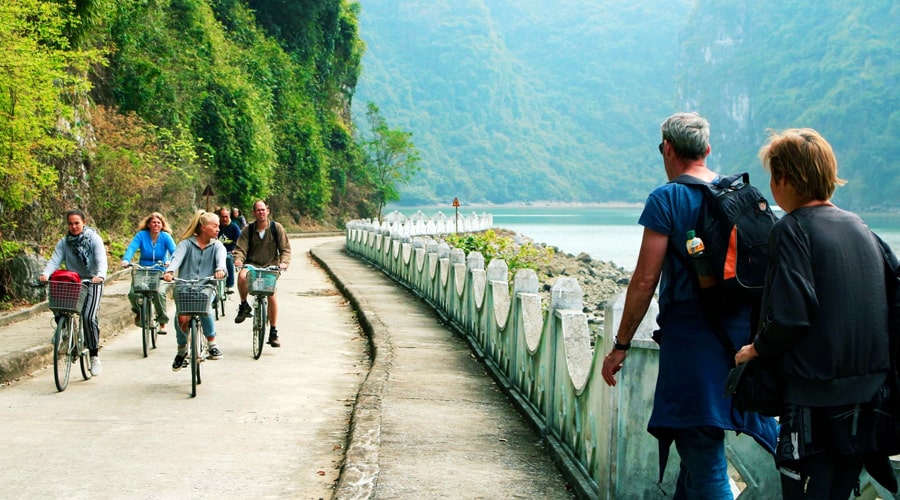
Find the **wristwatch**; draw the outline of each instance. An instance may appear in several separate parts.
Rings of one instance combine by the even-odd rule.
[[[620,343],[617,336],[614,339],[614,344],[613,349],[616,350],[622,351],[626,351],[631,348],[631,343],[625,344]]]

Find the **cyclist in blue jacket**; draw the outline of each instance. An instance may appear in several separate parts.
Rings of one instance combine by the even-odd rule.
[[[155,267],[163,271],[175,252],[176,246],[169,226],[164,216],[158,212],[152,212],[139,223],[137,233],[133,238],[123,255],[122,266],[127,266],[131,261],[136,251],[140,254],[138,264],[145,267]],[[159,334],[166,334],[165,327],[169,320],[167,313],[166,297],[161,289],[151,296],[160,326]],[[134,324],[140,328],[141,322],[139,296],[132,288],[128,295],[132,311],[135,315]]]

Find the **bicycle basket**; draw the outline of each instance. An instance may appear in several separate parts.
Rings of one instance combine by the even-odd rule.
[[[50,281],[49,300],[49,306],[51,310],[57,313],[80,313],[83,307],[87,293],[86,287],[80,282],[72,282]]]
[[[278,272],[273,270],[261,270],[251,269],[248,276],[249,292],[252,295],[259,295],[270,296],[275,293],[276,284]]]
[[[210,306],[212,298],[214,292],[214,288],[208,285],[187,285],[177,284],[174,289],[174,296],[176,307],[177,315],[192,315],[205,316],[209,314]]]
[[[154,292],[158,290],[160,283],[160,279],[164,271],[157,269],[134,269],[132,275],[132,286],[134,291],[139,293],[146,292]]]

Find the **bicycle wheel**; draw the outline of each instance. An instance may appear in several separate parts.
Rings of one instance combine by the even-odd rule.
[[[157,343],[158,335],[160,328],[159,322],[156,319],[155,315],[151,320],[150,335],[151,345],[152,349],[157,349]]]
[[[261,355],[265,341],[266,304],[267,300],[263,297],[260,301],[259,297],[256,301],[256,313],[253,317],[253,359],[259,359]]]
[[[219,312],[219,308],[218,304],[219,302],[220,293],[217,289],[214,295],[213,303],[212,301],[215,316],[215,320],[219,320],[220,316]]]
[[[143,357],[148,357],[148,350],[151,344],[151,339],[152,331],[151,320],[152,311],[150,298],[145,294],[141,294],[140,302],[142,335],[142,345]]]
[[[89,352],[85,347],[84,342],[84,336],[79,324],[75,321],[75,330],[78,334],[75,348],[75,352],[79,359],[80,369],[84,380],[89,380],[92,376],[92,359]]]
[[[73,348],[73,330],[70,316],[64,314],[59,317],[53,340],[54,376],[57,389],[61,392],[66,389],[68,382],[72,364],[70,354]]]
[[[200,333],[199,322],[196,317],[192,317],[190,321],[191,351],[191,372],[192,380],[191,397],[196,397],[197,392],[196,388],[200,381],[200,344],[199,339]]]

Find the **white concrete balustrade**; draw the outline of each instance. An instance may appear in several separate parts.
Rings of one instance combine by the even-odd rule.
[[[511,283],[506,263],[495,259],[485,268],[485,258],[476,252],[467,255],[436,238],[456,231],[454,218],[403,217],[395,212],[383,221],[353,221],[347,225],[347,251],[368,261],[425,299],[466,339],[503,388],[545,438],[552,453],[582,498],[648,498],[662,496],[661,489],[671,494],[679,467],[677,453],[673,447],[664,481],[658,486],[658,455],[656,439],[646,432],[657,374],[659,346],[649,337],[655,328],[656,302],[642,323],[615,387],[607,387],[600,374],[603,355],[611,348],[616,327],[621,319],[624,293],[608,306],[604,333],[593,348],[587,318],[582,310],[583,291],[575,278],[560,278],[551,291],[551,304],[542,304],[537,275],[531,270],[518,270]],[[780,492],[780,484],[771,457],[749,437],[728,435],[727,455],[743,484],[735,488],[741,499],[776,497]],[[473,216],[459,219],[460,232],[479,231],[492,227],[491,215]]]

